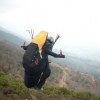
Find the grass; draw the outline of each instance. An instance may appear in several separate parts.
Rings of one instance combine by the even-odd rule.
[[[36,90],[32,89],[29,89],[25,87],[22,80],[17,80],[10,77],[5,74],[6,73],[0,72],[0,100],[100,100],[100,98],[94,94],[93,94],[89,92],[75,92],[74,90],[68,89],[64,87],[59,87],[55,86],[45,85],[43,87],[43,91]]]

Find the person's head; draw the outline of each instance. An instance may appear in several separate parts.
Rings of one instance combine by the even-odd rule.
[[[53,44],[54,42],[54,38],[52,36],[48,36],[50,37],[47,37],[47,39],[49,42]]]

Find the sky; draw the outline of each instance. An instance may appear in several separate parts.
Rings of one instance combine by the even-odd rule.
[[[84,53],[87,51],[86,50],[90,52],[99,52],[100,54],[100,0],[0,0],[0,26],[5,28],[6,29],[11,31],[15,34],[19,35],[25,38],[29,41],[31,41],[31,39],[29,33],[25,31],[27,30],[34,29],[34,36],[42,30],[47,31],[49,34],[49,36],[53,36],[55,38],[58,33],[59,35],[60,33],[61,37],[56,43],[54,48],[58,49],[63,48],[61,49],[67,52],[76,52],[79,54]]]

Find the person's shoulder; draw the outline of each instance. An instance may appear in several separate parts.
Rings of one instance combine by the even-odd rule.
[[[48,41],[46,41],[46,45],[48,45],[53,46],[51,45],[53,44]]]

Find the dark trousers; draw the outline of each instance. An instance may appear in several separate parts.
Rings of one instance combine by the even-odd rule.
[[[51,72],[51,68],[50,70],[49,66],[50,65],[46,66],[46,68],[41,79],[39,84],[35,86],[38,86],[36,87],[41,88],[45,83],[46,79],[50,76]]]
[[[37,69],[41,67],[43,69],[38,72],[39,73],[33,74],[29,74],[29,71],[28,73],[25,71],[24,79],[24,83],[27,88],[30,88],[35,86],[39,88],[40,88],[44,85],[46,80],[50,75],[51,71],[49,67],[48,59],[47,58],[41,66],[37,66]],[[38,82],[38,81],[40,77],[42,71],[43,73],[43,74],[39,83]],[[35,70],[34,69],[34,71],[35,71]],[[31,71],[31,73],[32,73],[32,72]],[[38,83],[38,84],[37,85],[37,83]]]

